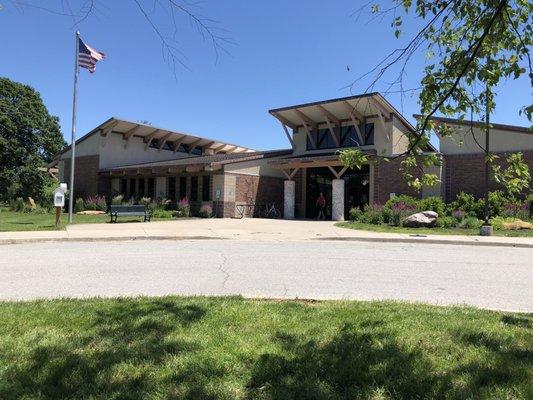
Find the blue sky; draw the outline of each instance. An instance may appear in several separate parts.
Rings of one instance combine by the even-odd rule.
[[[40,92],[50,112],[59,116],[63,134],[70,139],[70,130],[74,52],[74,32],[79,29],[85,42],[106,53],[109,57],[98,64],[96,73],[91,75],[85,70],[80,72],[78,114],[78,137],[112,116],[138,121],[148,121],[153,125],[231,142],[258,149],[287,147],[288,143],[278,122],[267,113],[268,109],[360,93],[366,88],[365,81],[351,91],[346,88],[356,77],[366,72],[391,50],[401,45],[417,28],[419,22],[408,19],[404,38],[396,41],[388,20],[368,24],[369,15],[351,16],[361,2],[354,0],[338,0],[331,2],[320,0],[271,0],[264,2],[246,0],[204,1],[196,11],[215,21],[236,44],[225,46],[231,55],[221,54],[217,63],[213,48],[201,38],[186,18],[178,19],[177,40],[189,70],[178,67],[175,78],[163,58],[159,40],[133,2],[124,0],[109,2],[99,0],[95,14],[75,27],[71,18],[35,9],[14,10],[8,1],[0,12],[0,46],[3,56],[0,62],[0,75],[31,85]],[[507,82],[499,88],[498,107],[492,118],[495,122],[529,126],[527,119],[518,115],[519,107],[532,101],[527,79]],[[418,110],[416,96],[406,98],[402,106],[398,94],[387,97],[409,120]],[[423,61],[416,58],[408,71],[406,87],[418,87]],[[169,21],[154,15],[162,28],[172,31]],[[40,4],[61,4],[60,0],[43,0]]]

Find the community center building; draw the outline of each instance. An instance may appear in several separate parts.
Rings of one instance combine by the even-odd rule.
[[[275,204],[285,218],[317,218],[316,200],[321,192],[326,197],[326,218],[342,220],[350,208],[371,203],[383,204],[392,196],[399,194],[418,196],[441,196],[447,201],[452,201],[460,190],[481,196],[483,188],[483,149],[476,144],[484,142],[484,134],[480,129],[480,124],[444,118],[433,118],[440,124],[456,125],[459,133],[452,138],[439,136],[440,150],[430,145],[424,151],[437,153],[443,160],[442,167],[431,167],[440,179],[439,185],[417,193],[407,185],[400,171],[401,157],[389,162],[383,160],[355,169],[345,168],[339,160],[339,150],[357,147],[370,157],[380,155],[392,156],[402,154],[407,148],[410,135],[416,135],[415,129],[379,92],[273,109],[268,112],[281,123],[281,128],[290,144],[290,148],[266,151],[258,151],[239,145],[115,118],[109,119],[76,141],[75,198],[99,194],[109,198],[119,194],[137,199],[144,197],[161,198],[177,201],[186,197],[193,209],[209,203],[218,217],[234,217],[238,205],[252,213],[255,205]],[[533,134],[529,128],[494,124],[490,135],[492,152],[502,155],[520,150],[529,166],[533,170]],[[59,170],[59,180],[69,182],[71,152],[68,146],[54,161]]]

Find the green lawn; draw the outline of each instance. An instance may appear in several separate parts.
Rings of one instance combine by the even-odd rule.
[[[429,235],[433,234],[438,235],[479,235],[479,229],[447,228],[411,228],[392,226],[384,224],[378,225],[355,222],[341,222],[336,224],[336,225],[340,227],[358,230],[363,230],[380,232]],[[533,237],[533,230],[494,230],[494,236],[521,237]]]
[[[10,211],[0,210],[0,231],[32,231],[55,230],[55,214],[51,213],[46,214],[14,212]],[[73,215],[73,223],[77,224],[88,223],[109,223],[110,217],[106,214],[102,215]],[[62,223],[60,229],[64,229],[67,224],[68,218],[68,214],[64,213],[61,219]],[[119,218],[119,222],[140,221],[144,220],[140,217],[138,218]],[[157,218],[152,218],[152,220],[157,220]]]
[[[245,300],[238,298],[162,298],[67,300],[0,303],[0,399],[336,399],[531,399],[533,395],[533,315],[492,312],[468,308],[454,308],[387,302],[310,302]]]

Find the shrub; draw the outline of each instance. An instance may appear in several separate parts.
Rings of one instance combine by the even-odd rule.
[[[209,205],[202,205],[198,213],[199,216],[203,218],[211,218],[213,214],[213,211],[211,206]]]
[[[349,210],[349,215],[348,217],[350,221],[359,221],[363,213],[363,211],[358,207],[354,207]]]
[[[393,204],[391,210],[389,223],[394,226],[401,226],[404,219],[417,211],[417,208],[411,205],[407,204],[403,202],[398,202]]]
[[[22,212],[25,210],[26,206],[26,205],[23,198],[21,197],[17,197],[17,198],[11,201],[9,205],[10,210],[13,211],[18,212]]]
[[[375,205],[366,205],[360,218],[360,222],[378,225],[383,223],[383,215],[382,211],[384,207],[379,205],[373,204]]]
[[[456,221],[460,222],[465,218],[466,214],[464,211],[460,210],[455,210],[453,211],[452,211],[451,215]]]
[[[529,219],[530,210],[528,202],[517,202],[513,203],[508,203],[504,205],[501,211],[501,216],[505,218],[511,217],[520,219],[525,220]]]
[[[169,219],[173,217],[173,212],[171,211],[160,209],[161,208],[157,208],[153,211],[152,216],[154,218],[164,218]]]
[[[88,197],[85,201],[85,209],[87,210],[100,211],[106,211],[107,209],[107,205],[105,196],[100,196],[96,195],[98,196],[92,196]]]
[[[119,195],[114,196],[111,201],[111,204],[114,205],[119,205],[123,204],[124,196],[123,194],[119,194]]]
[[[146,206],[145,207],[149,208],[149,207],[151,203],[151,198],[149,197],[143,197],[139,200],[139,204],[142,205]]]
[[[77,198],[74,205],[74,212],[76,213],[84,211],[85,207],[85,204],[83,199],[81,198]]]
[[[436,212],[440,216],[444,216],[445,214],[446,205],[442,199],[442,198],[436,196],[432,196],[423,199],[419,201],[418,208],[419,211],[432,211]]]
[[[178,202],[176,210],[173,214],[176,217],[189,217],[190,215],[190,204],[187,198],[185,197]]]
[[[164,198],[160,198],[157,203],[156,208],[164,210],[167,210],[171,204],[172,203],[171,200]]]
[[[463,211],[467,215],[471,216],[476,215],[476,201],[473,195],[464,192],[460,192],[456,197],[456,198],[450,205],[453,210],[458,210]]]
[[[405,195],[398,195],[391,198],[385,203],[385,207],[391,209],[392,209],[395,204],[401,203],[404,205],[401,207],[409,207],[413,209],[418,209],[419,201],[419,200],[413,197]]]
[[[436,226],[442,228],[451,228],[456,227],[458,223],[457,219],[451,216],[439,216],[436,222]]]
[[[475,217],[466,217],[459,223],[459,227],[461,228],[468,229],[479,229],[481,226],[483,222],[477,218]]]
[[[489,220],[490,223],[493,227],[494,230],[504,230],[503,222],[505,222],[506,218],[499,216],[501,217],[495,217]]]

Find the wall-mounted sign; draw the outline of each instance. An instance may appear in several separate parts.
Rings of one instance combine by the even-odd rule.
[[[220,200],[221,196],[221,191],[220,189],[216,189],[215,192],[215,196],[216,200]]]

